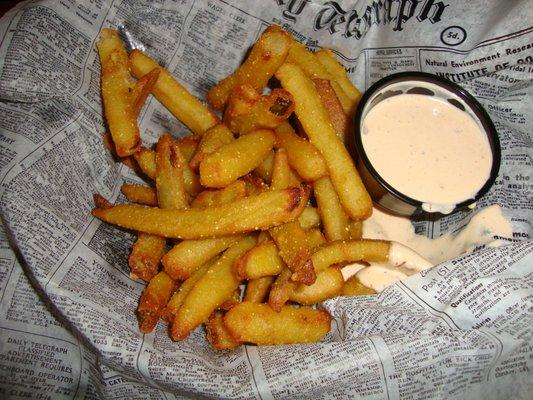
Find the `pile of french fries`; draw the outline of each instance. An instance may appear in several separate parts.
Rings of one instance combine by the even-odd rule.
[[[116,31],[104,28],[97,46],[102,67],[101,85],[104,110],[109,132],[103,136],[107,147],[127,165],[138,170],[151,182],[151,186],[123,184],[122,192],[132,204],[112,205],[104,198],[96,194],[93,215],[104,221],[136,232],[137,239],[128,258],[132,278],[148,282],[137,309],[141,333],[151,332],[160,319],[167,321],[172,340],[183,340],[200,325],[205,324],[209,341],[215,349],[227,350],[243,344],[282,344],[320,341],[330,330],[331,315],[313,305],[338,295],[361,295],[375,293],[353,277],[344,282],[341,267],[359,261],[388,261],[390,242],[361,239],[362,221],[371,215],[372,203],[345,146],[353,114],[360,95],[331,51],[326,49],[312,53],[278,26],[273,25],[264,31],[241,66],[207,93],[208,104],[220,113],[221,119],[153,59],[137,50],[127,53]],[[143,147],[136,118],[150,93],[190,130],[192,135],[179,140],[166,133],[161,135],[154,149]],[[277,82],[268,94],[262,94],[272,81]]]

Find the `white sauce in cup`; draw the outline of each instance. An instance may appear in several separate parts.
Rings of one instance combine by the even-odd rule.
[[[470,115],[447,102],[433,96],[414,94],[400,94],[383,100],[370,109],[363,119],[362,128],[362,143],[368,158],[379,175],[390,185],[403,194],[422,203],[424,211],[448,213],[454,209],[455,205],[474,197],[489,178],[492,165],[492,154],[487,135]]]

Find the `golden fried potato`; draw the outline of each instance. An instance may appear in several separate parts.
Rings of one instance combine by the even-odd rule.
[[[138,278],[148,282],[157,274],[161,259],[165,253],[166,239],[158,236],[143,233],[139,233],[137,239],[132,248],[128,261],[130,269],[130,275],[133,279]]]
[[[347,239],[349,232],[348,227],[349,223],[349,219],[344,211],[329,177],[324,177],[314,182],[313,189],[324,231],[328,241]]]
[[[132,99],[132,103],[133,115],[137,118],[148,96],[151,92],[153,88],[159,77],[160,72],[160,68],[155,68],[136,82],[131,92]]]
[[[239,280],[251,279],[257,279],[266,276],[271,276],[279,274],[284,267],[284,263],[279,255],[277,247],[271,240],[267,240],[258,244],[238,258],[234,264],[233,269],[234,273]]]
[[[222,204],[229,203],[237,199],[242,198],[249,194],[246,182],[243,180],[238,180],[222,189],[214,190],[211,189],[205,190],[198,194],[191,204],[192,207],[197,208],[202,208],[211,207]]]
[[[185,188],[183,176],[183,157],[178,146],[168,134],[160,135],[157,145],[156,158],[156,187],[159,206],[166,209],[185,209],[189,207],[187,194]]]
[[[271,182],[273,168],[274,158],[274,152],[272,149],[267,156],[261,163],[256,169],[255,167],[254,173],[256,174],[262,179],[266,182]]]
[[[342,288],[342,296],[360,296],[376,294],[376,292],[374,289],[364,286],[355,275],[347,280],[344,284]]]
[[[303,229],[315,228],[320,226],[321,224],[320,216],[316,207],[306,206],[298,219],[299,223]]]
[[[129,184],[123,184],[121,187],[121,191],[129,201],[139,204],[143,205],[154,206],[158,206],[157,193],[155,188],[143,185]]]
[[[275,154],[272,172],[270,189],[275,190],[279,190],[284,189],[288,187],[300,185],[300,181],[297,176],[293,172],[290,167],[288,161],[287,153],[284,148],[279,148]]]
[[[259,278],[248,281],[243,301],[246,301],[254,303],[260,303],[264,302],[267,297],[271,287],[276,277],[270,276],[265,276],[260,278]]]
[[[326,240],[321,231],[319,228],[311,228],[305,230],[308,243],[311,249],[314,249],[326,243]]]
[[[339,268],[333,267],[329,267],[318,274],[315,283],[309,286],[301,284],[296,285],[292,291],[291,291],[289,299],[294,302],[304,305],[312,305],[336,296],[340,294],[343,288],[344,282],[343,276]]]
[[[217,124],[206,131],[202,137],[195,154],[189,164],[193,169],[197,170],[202,160],[208,155],[212,153],[224,145],[231,143],[234,139],[232,132],[223,124]]]
[[[316,342],[321,340],[330,331],[331,317],[325,310],[317,310],[307,307],[296,308],[291,306],[285,306],[279,312],[275,312],[268,305],[244,302],[229,310],[224,317],[224,324],[234,340],[246,343],[253,343],[261,345],[272,345]]]
[[[175,288],[175,282],[163,271],[162,271],[152,278],[144,290],[141,296],[137,310],[139,321],[139,325],[141,333],[149,333],[153,330],[159,319],[163,310],[167,303]]]
[[[332,88],[329,80],[321,79],[315,79],[312,80],[315,87],[326,110],[339,139],[346,145],[352,133],[352,125],[349,117],[344,111],[341,104]]]
[[[227,330],[225,326],[223,321],[224,313],[219,311],[215,311],[211,315],[206,322],[207,337],[208,341],[213,348],[217,350],[231,350],[239,346],[241,344],[239,342],[234,340]]]
[[[291,280],[292,271],[285,266],[280,273],[276,278],[272,286],[270,291],[268,300],[268,304],[274,311],[279,312],[289,299],[293,291],[297,284]]]

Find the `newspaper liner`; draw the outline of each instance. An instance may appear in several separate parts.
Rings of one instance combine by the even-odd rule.
[[[41,1],[20,4],[0,20],[0,116],[1,214],[6,228],[0,236],[0,398],[184,398],[213,397],[236,398],[415,398],[419,399],[526,398],[533,392],[532,303],[533,251],[531,161],[533,46],[532,9],[527,1],[385,1],[330,2],[283,0],[269,2],[161,0],[148,5],[140,1],[57,2]],[[124,201],[119,192],[122,182],[139,182],[139,177],[111,158],[102,145],[103,124],[99,92],[99,65],[94,47],[99,30],[105,26],[120,27],[128,46],[144,49],[161,62],[194,93],[202,98],[208,88],[235,69],[248,48],[269,23],[278,23],[311,48],[332,47],[345,65],[357,86],[363,90],[384,75],[409,69],[441,74],[465,87],[479,99],[494,120],[502,142],[503,159],[500,174],[493,190],[478,203],[477,208],[499,203],[513,226],[514,238],[500,248],[478,248],[476,252],[445,263],[388,288],[378,296],[332,299],[323,305],[336,317],[326,341],[312,345],[269,347],[244,346],[231,353],[211,351],[200,328],[184,342],[172,343],[162,323],[152,335],[139,334],[134,312],[143,284],[129,279],[126,261],[133,236],[91,218],[92,193],[99,192],[115,201]],[[144,143],[153,143],[165,129],[180,137],[189,134],[153,97],[139,116]],[[461,228],[475,211],[468,211],[444,218],[416,223],[417,232],[432,237]]]

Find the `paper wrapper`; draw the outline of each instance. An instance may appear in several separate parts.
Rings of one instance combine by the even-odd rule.
[[[530,397],[533,392],[532,307],[533,242],[531,143],[533,9],[529,1],[406,1],[402,0],[327,2],[296,0],[258,1],[104,1],[79,2],[68,0],[23,2],[0,20],[0,117],[1,213],[5,227],[0,243],[0,397],[7,398],[286,398],[489,399]],[[118,191],[122,182],[137,182],[141,179],[124,165],[115,162],[101,143],[104,130],[99,86],[100,68],[95,45],[101,27],[120,28],[129,47],[141,48],[168,68],[191,92],[203,98],[207,90],[238,67],[249,47],[270,23],[279,24],[312,49],[331,47],[362,92],[381,77],[395,72],[415,70],[442,75],[466,88],[484,105],[496,125],[502,144],[502,166],[495,186],[477,205],[477,209],[498,203],[513,226],[513,237],[498,248],[483,248],[405,280],[375,296],[333,299],[322,305],[335,316],[331,332],[321,344],[269,347],[243,346],[232,352],[214,352],[207,344],[203,329],[198,329],[184,342],[172,343],[162,322],[152,334],[140,335],[134,311],[144,285],[128,277],[127,257],[134,235],[101,223],[90,215],[93,193],[99,192],[113,201],[124,201]],[[144,143],[151,145],[164,130],[181,137],[189,132],[152,97],[138,119]],[[460,229],[476,210],[416,224],[417,232],[431,236]]]

